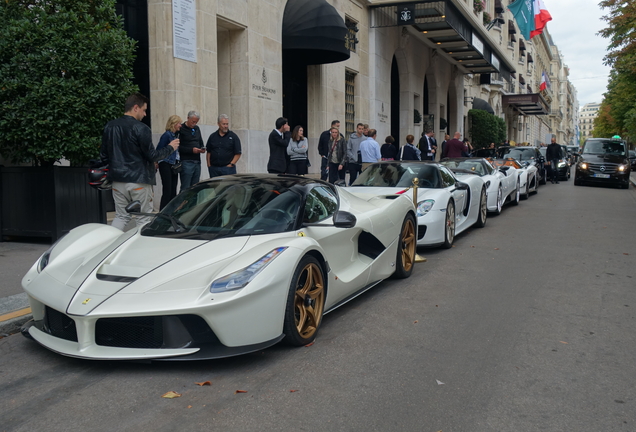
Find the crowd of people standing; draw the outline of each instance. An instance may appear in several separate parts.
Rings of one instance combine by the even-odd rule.
[[[126,99],[124,116],[107,124],[104,130],[101,158],[110,162],[110,179],[113,183],[113,191],[116,207],[116,219],[114,225],[123,228],[131,220],[124,207],[133,200],[138,199],[142,202],[142,212],[152,212],[152,187],[155,183],[155,172],[159,172],[162,185],[161,210],[176,196],[178,182],[182,191],[199,182],[201,175],[202,154],[210,177],[237,174],[236,165],[242,154],[241,141],[238,135],[229,129],[229,116],[220,114],[217,119],[218,129],[209,136],[205,144],[198,124],[202,115],[195,110],[189,111],[184,122],[178,115],[172,115],[167,119],[165,130],[155,149],[149,127],[141,122],[146,114],[148,99],[139,93]],[[377,131],[366,124],[358,123],[354,132],[347,138],[340,132],[340,120],[333,120],[330,127],[319,136],[318,150],[321,160],[319,177],[332,183],[342,180],[349,174],[349,185],[355,181],[364,168],[375,162],[397,160],[435,160],[439,152],[433,129],[426,130],[416,145],[414,135],[407,135],[401,147],[392,136],[387,136],[381,146],[377,139]],[[303,126],[297,124],[292,130],[286,118],[280,116],[268,137],[269,154],[267,173],[306,175],[310,166],[308,141]],[[468,156],[473,149],[469,141],[460,141],[461,133],[455,132],[453,140],[447,135],[441,146],[441,158]]]

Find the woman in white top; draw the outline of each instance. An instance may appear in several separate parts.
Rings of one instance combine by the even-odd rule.
[[[290,157],[290,163],[287,172],[289,174],[305,175],[308,171],[308,159],[307,155],[308,147],[308,141],[303,135],[304,129],[300,126],[296,126],[293,131],[287,150],[287,152]]]

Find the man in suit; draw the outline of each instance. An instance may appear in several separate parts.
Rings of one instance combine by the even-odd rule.
[[[422,160],[435,160],[435,154],[437,149],[437,145],[436,141],[434,137],[434,132],[432,129],[428,129],[423,135],[419,142],[419,147],[422,152]]]
[[[268,140],[270,152],[270,156],[267,166],[268,173],[273,173],[282,174],[286,172],[287,168],[287,149],[291,135],[288,120],[283,117],[276,119],[275,128],[270,134]]]
[[[331,123],[331,128],[325,131],[320,135],[318,145],[318,151],[321,158],[321,180],[327,180],[328,174],[327,175],[328,161],[328,155],[330,151],[329,143],[331,139],[331,129],[335,128],[340,129],[340,120],[333,120]],[[342,134],[339,135],[342,136]]]
[[[464,157],[464,155],[468,150],[465,144],[460,140],[461,136],[461,132],[455,132],[453,139],[447,141],[443,151],[442,158],[448,157],[449,158],[453,158]]]

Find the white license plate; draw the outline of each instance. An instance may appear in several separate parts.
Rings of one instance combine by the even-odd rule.
[[[610,175],[608,174],[594,174],[594,177],[597,178],[610,178]]]

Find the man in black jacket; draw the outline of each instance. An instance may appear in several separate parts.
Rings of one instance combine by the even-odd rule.
[[[138,199],[141,203],[141,211],[147,213],[153,212],[153,186],[156,182],[155,167],[155,162],[164,159],[179,147],[179,140],[175,139],[166,147],[157,151],[152,142],[151,129],[141,121],[146,115],[148,99],[144,96],[138,93],[127,98],[124,108],[125,112],[122,117],[108,122],[104,129],[100,151],[100,158],[109,162],[109,178],[112,182],[112,189],[116,213],[112,226],[123,230],[131,219],[131,215],[126,212],[125,207],[131,202]],[[136,220],[137,226],[149,221],[149,217],[142,217]]]
[[[182,170],[180,174],[181,187],[180,192],[199,182],[201,169],[201,154],[205,152],[204,144],[200,129],[197,125],[200,119],[200,114],[196,111],[190,111],[187,115],[187,120],[182,125],[179,134],[180,143],[179,152],[182,165]]]
[[[281,117],[276,120],[275,126],[277,127],[270,133],[268,140],[270,152],[270,156],[267,166],[268,173],[276,173],[281,174],[286,172],[287,168],[287,148],[291,135],[287,118]]]
[[[556,137],[553,136],[551,139],[551,144],[548,145],[546,149],[546,158],[550,165],[551,169],[551,180],[552,184],[559,184],[558,177],[559,179],[558,166],[559,160],[563,158],[562,147],[556,143]]]
[[[335,128],[340,129],[340,120],[333,120],[331,123],[331,128],[325,131],[320,135],[318,145],[318,151],[321,158],[321,180],[327,180],[328,175],[327,173],[327,169],[329,165],[328,156],[330,148],[329,147],[329,143],[331,140],[331,129]]]

